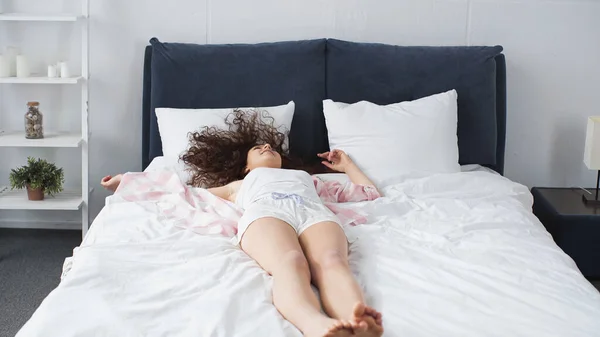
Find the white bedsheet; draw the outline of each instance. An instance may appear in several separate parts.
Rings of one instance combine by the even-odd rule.
[[[368,224],[346,229],[360,238],[351,247],[351,265],[366,293],[369,303],[382,311],[384,316],[385,336],[598,336],[600,332],[600,294],[582,276],[571,259],[561,251],[531,212],[532,198],[527,188],[489,172],[474,171],[411,179],[403,178],[383,189],[385,198],[356,205],[370,215]],[[299,332],[283,319],[271,303],[270,277],[226,238],[200,236],[194,233],[162,224],[156,216],[136,204],[112,203],[110,196],[106,206],[94,222],[86,238],[70,262],[62,282],[45,300],[17,336],[224,336],[300,336]]]

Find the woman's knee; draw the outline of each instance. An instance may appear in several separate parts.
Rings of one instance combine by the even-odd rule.
[[[341,268],[347,268],[348,266],[347,255],[339,252],[338,250],[332,249],[333,250],[328,250],[320,254],[320,255],[313,259],[312,268],[315,272],[319,272],[331,270],[335,270]]]
[[[280,271],[292,269],[299,270],[303,271],[310,275],[309,270],[309,266],[303,251],[292,250],[285,253],[281,256],[280,261],[277,266],[271,273],[272,274],[276,273]]]

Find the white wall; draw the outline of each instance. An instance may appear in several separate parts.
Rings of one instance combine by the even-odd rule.
[[[141,159],[141,101],[143,49],[150,37],[156,36],[163,41],[207,43],[256,42],[330,37],[358,41],[380,42],[404,45],[503,45],[507,56],[508,76],[508,122],[506,164],[506,176],[529,186],[593,185],[595,173],[587,170],[582,162],[586,117],[600,114],[600,64],[600,2],[593,0],[381,0],[304,0],[300,1],[262,0],[183,0],[175,1],[153,0],[91,0],[91,51],[90,120],[92,136],[90,146],[91,182],[97,187],[91,198],[91,214],[95,215],[102,207],[106,193],[99,188],[98,182],[104,174],[139,170]]]

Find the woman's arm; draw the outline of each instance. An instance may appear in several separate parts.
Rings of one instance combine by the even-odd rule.
[[[353,184],[371,186],[376,188],[375,184],[369,179],[351,159],[344,151],[335,149],[331,151],[319,154],[318,155],[320,158],[325,159],[322,164],[335,171],[341,172],[347,174]]]
[[[371,186],[375,187],[375,185],[362,171],[358,166],[352,162],[346,167],[346,168],[345,172],[353,183],[355,184],[362,185]]]
[[[213,188],[208,189],[209,192],[216,196],[234,203],[239,189],[241,185],[242,181],[236,181],[227,185],[219,187]],[[103,177],[101,181],[101,185],[106,189],[110,191],[115,192],[120,184],[122,179],[123,174],[119,174],[114,176],[107,176]]]
[[[209,188],[208,191],[214,195],[220,198],[227,200],[234,203],[239,189],[241,185],[242,181],[235,181],[224,186],[212,188]]]

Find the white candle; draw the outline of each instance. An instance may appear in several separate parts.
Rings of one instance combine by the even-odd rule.
[[[8,57],[5,55],[0,55],[0,78],[7,77],[11,76],[10,75],[10,67]]]
[[[30,76],[30,72],[28,63],[26,57],[22,55],[18,55],[16,58],[16,66],[17,70],[16,73],[17,77],[21,78],[25,78]]]
[[[17,47],[7,47],[6,51],[6,55],[8,59],[9,68],[10,72],[10,76],[13,77],[17,75],[16,58],[19,52]]]
[[[52,65],[49,65],[48,68],[48,75],[46,75],[50,78],[54,78],[58,77],[57,70],[56,66]]]
[[[69,71],[68,64],[65,62],[60,62],[60,77],[62,78],[66,78],[70,77],[70,73]]]

